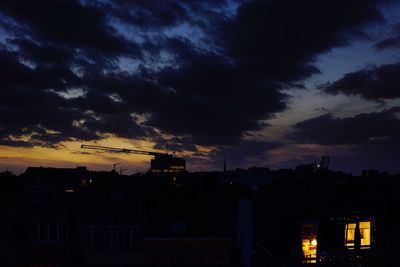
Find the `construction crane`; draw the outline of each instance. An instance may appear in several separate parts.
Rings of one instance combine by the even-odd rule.
[[[132,154],[147,155],[155,157],[151,161],[151,165],[150,172],[182,172],[186,170],[186,163],[185,159],[176,157],[172,154],[156,152],[131,149],[109,147],[105,146],[89,145],[82,144],[80,149],[90,149],[114,153],[121,153]]]
[[[120,148],[116,148],[104,146],[90,145],[81,144],[81,149],[88,149],[99,150],[109,152],[122,153],[133,154],[148,155],[153,156],[168,155],[170,154],[164,153],[155,152],[139,150]]]

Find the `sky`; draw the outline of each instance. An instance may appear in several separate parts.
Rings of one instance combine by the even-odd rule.
[[[149,158],[145,156],[116,154],[80,149],[81,143],[153,151],[166,151],[186,158],[188,171],[222,170],[224,157],[229,169],[265,166],[272,168],[291,168],[316,161],[323,155],[330,155],[332,169],[358,174],[363,169],[379,169],[394,173],[400,171],[400,1],[392,0],[168,0],[55,0],[32,1],[0,1],[0,171],[8,169],[19,174],[29,166],[75,167],[84,166],[96,170],[111,170],[113,162],[132,173],[149,169]]]

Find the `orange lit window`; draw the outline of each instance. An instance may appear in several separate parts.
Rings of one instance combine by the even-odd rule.
[[[359,225],[360,231],[361,243],[360,241],[362,247],[369,247],[371,244],[371,222],[367,221],[365,222],[360,222]]]
[[[317,261],[317,254],[318,238],[317,240],[318,225],[315,223],[303,223],[302,226],[302,249],[303,263],[316,263]]]
[[[356,224],[357,223],[347,223],[345,227],[345,246],[350,247],[354,247],[355,234]]]
[[[371,245],[371,222],[369,221],[361,221],[363,222],[350,223],[346,223],[345,228],[345,246],[349,248],[350,249],[354,249],[356,242],[359,242],[361,248],[369,248]],[[359,235],[356,235],[356,232],[357,226],[358,224],[359,231]]]

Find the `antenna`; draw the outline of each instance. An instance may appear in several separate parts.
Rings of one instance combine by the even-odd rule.
[[[224,154],[224,159],[223,168],[223,172],[226,173],[226,159]]]
[[[116,171],[116,166],[122,163],[114,163],[113,166],[113,170]]]

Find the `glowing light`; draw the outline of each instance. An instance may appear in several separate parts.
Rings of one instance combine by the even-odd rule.
[[[370,246],[371,244],[371,222],[367,221],[368,222],[360,222],[359,224],[361,239],[361,246]]]
[[[317,263],[317,247],[318,243],[317,238],[318,229],[318,225],[314,223],[307,223],[302,225],[302,245],[303,259],[303,263],[308,263],[306,264],[313,263]]]
[[[350,249],[354,248],[356,239],[356,225],[359,224],[359,228],[360,234],[359,239],[361,247],[366,248],[368,248],[371,244],[371,222],[369,221],[362,221],[364,222],[350,223],[346,223],[345,226],[345,246],[349,248]]]

